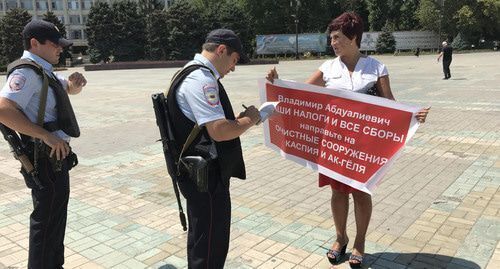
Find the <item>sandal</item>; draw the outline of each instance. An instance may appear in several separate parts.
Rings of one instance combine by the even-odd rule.
[[[349,258],[349,264],[351,268],[360,268],[362,267],[363,257],[364,256],[351,254]],[[356,262],[351,262],[353,261],[358,261]]]
[[[343,248],[339,251],[332,249],[330,249],[326,254],[329,261],[332,265],[338,264],[342,258],[346,253],[347,243],[342,247]]]

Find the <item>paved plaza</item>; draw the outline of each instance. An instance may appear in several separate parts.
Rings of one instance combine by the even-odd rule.
[[[451,80],[445,80],[435,55],[413,56],[375,56],[389,68],[393,92],[398,101],[424,106],[432,106],[427,122],[421,126],[373,195],[374,210],[367,236],[365,268],[500,268],[500,53],[454,54]],[[71,97],[80,123],[82,136],[71,143],[81,162],[71,173],[71,194],[66,235],[66,268],[157,268],[166,269],[187,267],[185,246],[187,233],[182,231],[171,181],[167,174],[150,97],[152,93],[165,90],[176,69],[153,69],[85,72],[89,83],[80,95]],[[258,125],[242,136],[248,179],[231,181],[232,210],[231,244],[225,268],[330,268],[325,253],[335,239],[330,203],[331,191],[327,188],[317,188],[317,173],[284,159],[263,145],[263,129]],[[7,143],[0,140],[0,268],[27,268],[29,215],[32,209],[30,193],[18,171],[19,163],[12,158]],[[271,66],[257,65],[237,67],[237,71],[222,80],[237,112],[241,111],[241,105],[259,104],[257,82]],[[276,66],[282,78],[304,81],[324,60],[305,61],[285,61]],[[349,250],[354,242],[355,227],[352,199],[348,222]],[[73,68],[61,73],[84,72],[82,68]],[[350,268],[346,260],[336,268]],[[6,82],[2,75],[1,86]]]

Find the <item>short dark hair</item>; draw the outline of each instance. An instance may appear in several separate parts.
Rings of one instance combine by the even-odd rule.
[[[31,38],[23,38],[23,46],[24,50],[30,50],[31,48]],[[42,44],[46,44],[44,43],[48,40],[47,39],[43,40],[38,40],[40,39],[34,38]]]
[[[209,42],[202,44],[202,49],[207,51],[210,52],[214,52],[217,48],[219,45],[223,45],[225,44],[220,44]],[[231,55],[234,51],[235,52],[237,51],[231,47],[227,45],[225,45],[227,49],[227,55]]]
[[[340,31],[346,36],[350,39],[356,38],[356,42],[359,49],[360,47],[363,31],[363,21],[361,17],[357,14],[353,12],[345,12],[336,18],[332,20],[332,21],[328,26],[328,34],[334,31]]]

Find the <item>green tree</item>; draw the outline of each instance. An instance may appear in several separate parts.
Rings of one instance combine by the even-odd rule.
[[[326,9],[330,10],[332,20],[344,12],[354,12],[358,14],[362,18],[364,26],[364,30],[367,31],[370,29],[369,14],[368,8],[366,0],[336,0],[332,1],[326,0],[323,5]]]
[[[115,44],[115,29],[113,20],[113,13],[111,8],[107,2],[96,2],[90,10],[86,26],[87,26],[87,37],[89,48],[89,54],[91,63],[105,62],[109,61],[111,55]]]
[[[293,14],[291,9],[289,0],[263,0],[259,1],[249,0],[244,3],[246,11],[247,9],[252,19],[251,25],[253,25],[256,34],[274,34],[295,33],[294,19],[290,16]]]
[[[481,35],[485,38],[491,40],[500,38],[500,0],[478,0],[478,19],[480,27]]]
[[[114,15],[113,19],[115,28],[116,38],[115,46],[113,52],[113,54],[115,61],[136,61],[144,58],[145,31],[144,26],[144,20],[138,12],[138,3],[127,0],[128,1],[117,1],[112,3],[112,8]]]
[[[205,11],[204,15],[205,27],[207,32],[214,29],[221,28],[231,29],[240,37],[244,49],[247,54],[251,54],[253,50],[254,35],[252,27],[248,23],[251,19],[249,14],[245,11],[243,7],[233,1],[223,1],[212,5]]]
[[[204,23],[200,14],[201,12],[192,4],[186,1],[177,1],[167,11],[167,29],[169,29],[168,42],[169,59],[191,59],[197,51],[201,50],[201,46],[205,39],[207,32],[204,26]]]
[[[387,1],[386,7],[387,9],[385,13],[386,21],[387,22],[391,25],[391,27],[394,31],[400,29],[401,13],[401,9],[403,5],[404,2],[400,0],[387,0],[386,3]]]
[[[440,16],[440,8],[435,1],[431,0],[421,0],[418,8],[416,14],[418,20],[420,25],[421,25],[422,29],[427,30],[433,31],[438,34],[440,25],[439,26]]]
[[[165,22],[166,21],[165,14],[163,10],[165,5],[158,0],[138,0],[138,11],[140,15],[144,20],[145,31],[144,42],[144,55],[146,59],[152,60],[156,60],[164,58],[163,50],[164,45],[160,43],[168,38],[165,34],[167,34]],[[159,34],[164,36],[156,36]],[[162,28],[164,29],[157,29]]]
[[[388,19],[388,11],[389,9],[388,4],[386,0],[366,0],[369,13],[368,19],[370,26],[370,30],[373,31],[380,31],[386,23]]]
[[[470,45],[471,45],[467,40],[462,37],[462,34],[459,33],[453,40],[453,41],[451,44],[453,48],[459,50],[463,50],[470,49]]]
[[[338,8],[335,9],[336,1],[329,1],[307,0],[301,0],[299,8],[299,28],[300,32],[304,33],[315,32],[324,32],[332,18],[337,16],[340,14]]]
[[[394,36],[393,36],[388,22],[385,27],[382,29],[383,31],[379,36],[377,40],[376,47],[376,52],[379,53],[392,53],[395,51],[396,47],[396,42]]]
[[[166,60],[168,57],[168,48],[169,50],[168,42],[169,34],[167,20],[168,22],[167,13],[163,10],[154,10],[151,14],[150,20],[149,22],[151,26],[146,27],[146,48],[145,46],[146,59],[155,60]]]
[[[57,28],[61,34],[65,39],[67,35],[66,30],[64,25],[54,13],[50,11],[46,11],[48,12],[43,16],[43,20],[53,23]],[[59,61],[58,65],[65,65],[65,62],[66,58],[71,57],[71,55],[69,51],[69,48],[65,48],[61,54],[60,55]]]
[[[478,14],[474,12],[474,8],[468,5],[464,5],[458,10],[456,12],[453,18],[456,22],[456,30],[464,35],[463,38],[470,42],[474,42],[474,41],[479,39],[480,33],[480,29],[479,22],[477,18]]]
[[[139,0],[137,3],[137,9],[140,14],[144,16],[144,15],[148,15],[148,13],[151,13],[156,10],[161,10],[165,8],[164,3],[163,1],[155,0]]]
[[[420,0],[405,0],[402,5],[400,9],[400,20],[398,29],[403,31],[410,30],[414,30],[418,28],[419,26],[419,22],[417,17],[416,12],[417,11],[419,6]]]
[[[0,24],[0,60],[3,65],[7,64],[21,57],[24,50],[22,40],[22,35],[21,35],[25,25],[30,21],[32,17],[26,10],[19,8],[8,10],[5,16],[1,19]]]

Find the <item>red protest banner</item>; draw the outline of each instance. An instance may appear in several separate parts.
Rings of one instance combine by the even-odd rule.
[[[369,193],[381,178],[395,156],[415,132],[418,124],[413,115],[418,111],[418,107],[413,107],[385,99],[351,92],[328,89],[306,84],[278,80],[273,84],[260,81],[262,102],[273,101],[279,101],[277,108],[278,114],[265,121],[265,131],[266,145],[278,151],[287,158],[314,169],[334,179]]]

